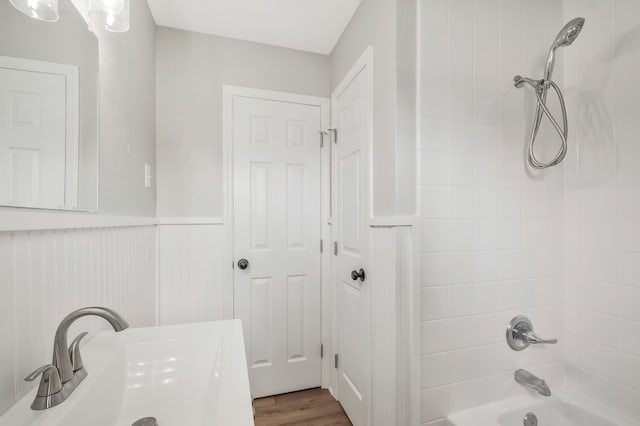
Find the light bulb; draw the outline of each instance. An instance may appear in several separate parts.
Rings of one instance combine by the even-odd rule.
[[[59,20],[58,5],[58,0],[10,0],[11,4],[18,10],[28,16],[36,19],[48,22],[55,22]]]
[[[129,30],[130,24],[130,0],[89,0],[89,15],[91,19],[98,27],[102,27],[111,32],[125,32]]]

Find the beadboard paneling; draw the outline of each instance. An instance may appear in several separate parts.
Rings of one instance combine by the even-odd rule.
[[[224,226],[220,225],[198,224],[200,225],[159,225],[159,312],[161,325],[218,320],[223,319],[224,283],[231,283],[229,273],[230,267],[225,269],[224,261]]]
[[[11,283],[12,272],[11,255],[11,234],[0,233],[0,342],[13,342],[13,295]],[[4,412],[14,402],[14,375],[13,373],[14,355],[12,344],[7,347],[3,346],[0,350],[0,413]]]
[[[35,385],[24,383],[23,378],[34,369],[50,361],[55,330],[61,319],[76,308],[94,305],[108,306],[121,313],[134,327],[155,325],[155,252],[156,236],[154,227],[135,227],[131,228],[116,228],[0,233],[0,340],[8,343],[0,353],[0,412],[4,411]],[[98,318],[82,318],[70,331],[71,336],[82,331],[96,332],[109,326]]]

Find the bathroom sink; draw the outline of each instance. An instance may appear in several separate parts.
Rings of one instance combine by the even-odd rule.
[[[36,425],[41,426],[128,426],[145,417],[155,417],[159,426],[245,426],[254,425],[241,322],[235,320],[161,327],[129,329],[117,334],[110,331],[100,332],[81,350],[88,376],[65,402],[58,406],[42,411],[34,411],[30,409],[36,390],[32,391],[0,418],[0,426]]]

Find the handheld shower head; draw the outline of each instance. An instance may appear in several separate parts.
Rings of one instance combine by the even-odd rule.
[[[552,46],[554,50],[560,47],[570,46],[576,39],[580,33],[583,27],[585,22],[585,18],[575,18],[567,23],[558,34]]]
[[[585,23],[585,19],[580,17],[571,20],[561,29],[550,48],[544,77],[545,80],[550,80],[555,64],[555,51],[559,48],[569,46],[575,41],[582,30]]]

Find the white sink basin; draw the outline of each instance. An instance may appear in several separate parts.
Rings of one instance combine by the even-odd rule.
[[[0,418],[0,426],[36,425],[41,426],[127,426],[144,417],[156,417],[159,426],[247,426],[254,425],[241,322],[237,320],[173,326],[131,329],[118,333],[111,331],[101,332],[81,350],[88,376],[65,402],[58,406],[44,411],[34,411],[29,408],[35,394],[35,389]]]

